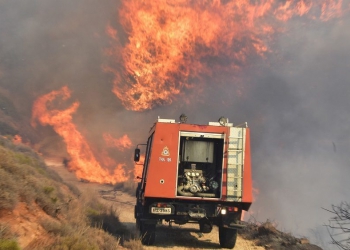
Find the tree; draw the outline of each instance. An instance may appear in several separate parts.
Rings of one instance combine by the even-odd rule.
[[[348,250],[350,250],[350,204],[346,202],[341,202],[340,205],[332,205],[332,209],[324,209],[327,211],[333,214],[334,216],[329,219],[329,223],[326,226],[329,234],[332,240],[331,244],[332,243],[336,245],[341,249]]]

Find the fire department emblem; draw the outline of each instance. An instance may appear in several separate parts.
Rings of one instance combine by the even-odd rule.
[[[169,150],[167,146],[165,146],[162,151],[161,155],[164,156],[170,156],[170,154]]]

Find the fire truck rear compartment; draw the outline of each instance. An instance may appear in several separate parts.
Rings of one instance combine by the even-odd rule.
[[[184,134],[180,136],[180,139],[178,169],[177,192],[177,196],[192,197],[215,198],[220,198],[221,196],[222,179],[223,153],[224,140],[222,135],[191,135],[190,133]]]

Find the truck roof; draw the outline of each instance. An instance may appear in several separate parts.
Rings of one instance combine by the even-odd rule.
[[[220,126],[233,127],[233,123],[229,123],[228,118],[220,117],[219,121],[217,122],[213,122],[209,121],[208,125],[211,126]],[[158,116],[157,121],[155,123],[159,122],[160,123],[176,123],[176,120],[174,119],[168,119],[160,118],[160,116]],[[248,127],[247,122],[244,123],[239,125],[234,126],[237,127]],[[224,118],[225,120],[224,124],[222,124],[220,123],[220,119],[221,119]],[[183,122],[179,122],[177,123],[181,123]],[[200,125],[198,124],[197,124],[195,125]]]

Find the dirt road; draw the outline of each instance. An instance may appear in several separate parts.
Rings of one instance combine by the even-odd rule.
[[[170,227],[167,223],[161,225],[157,225],[155,246],[145,246],[144,249],[159,249],[170,248],[175,250],[190,249],[220,249],[217,227],[214,227],[211,233],[207,234],[202,234],[199,230],[199,226],[196,224],[176,225],[175,224]],[[47,160],[46,164],[54,170],[68,183],[70,183],[76,186],[83,192],[94,192],[100,195],[101,201],[109,205],[112,205],[118,212],[120,221],[136,236],[137,235],[134,214],[135,197],[129,195],[120,191],[113,192],[112,187],[107,185],[92,183],[87,183],[79,181],[74,174],[70,172],[57,160]],[[264,247],[255,246],[253,241],[245,240],[238,235],[235,250],[264,250]]]
[[[178,250],[187,249],[220,249],[218,234],[218,228],[215,226],[210,234],[204,234],[199,231],[199,226],[195,224],[178,225],[174,224],[171,226],[167,223],[165,224],[157,225],[156,234],[156,241],[154,246],[146,246],[145,249],[159,249],[170,248]],[[133,207],[136,199],[125,193],[117,193],[115,203],[119,204],[118,209],[121,221],[131,230],[136,234],[135,230],[136,226],[133,211]],[[255,246],[253,242],[245,240],[239,236],[238,237],[235,249],[240,250],[262,250],[265,248],[261,247]]]

